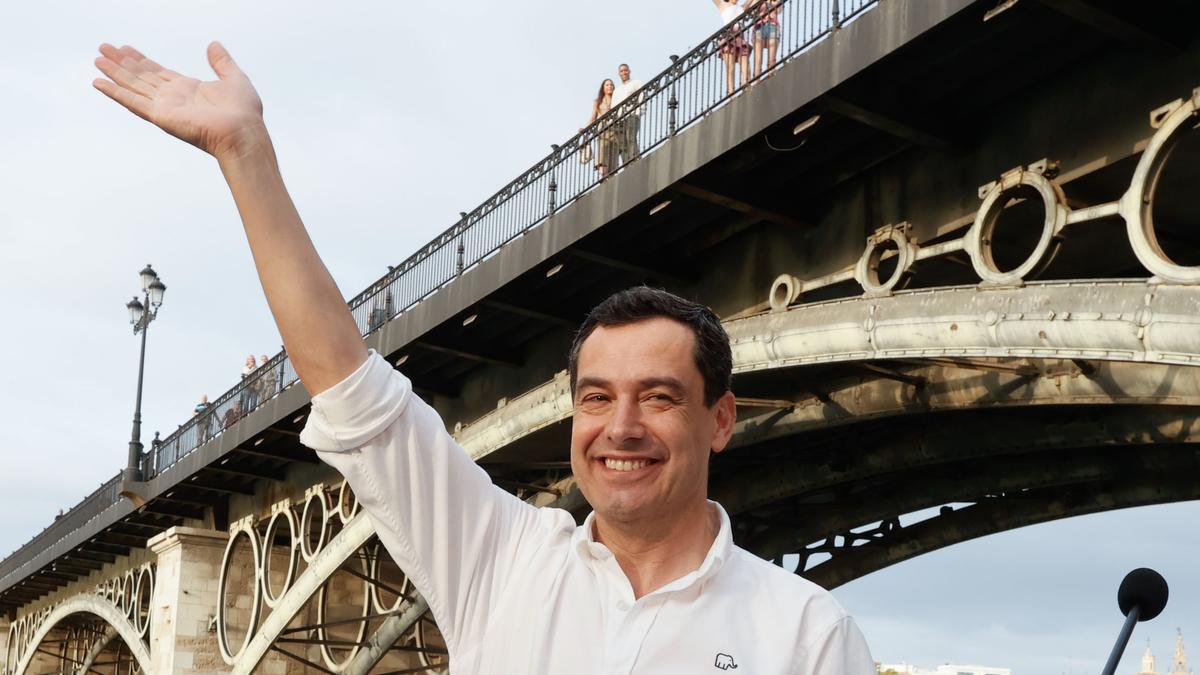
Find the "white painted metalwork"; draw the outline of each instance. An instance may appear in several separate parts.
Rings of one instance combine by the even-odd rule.
[[[972,227],[964,237],[964,248],[969,254],[975,271],[985,283],[1006,285],[1019,284],[1032,273],[1047,263],[1057,247],[1059,234],[1067,223],[1068,210],[1062,189],[1044,176],[1046,164],[1044,160],[1029,167],[1019,167],[1003,174],[1000,180],[981,189],[986,191]],[[1021,264],[1010,270],[1001,270],[993,258],[992,244],[997,233],[996,228],[1001,213],[1013,195],[1022,186],[1035,190],[1042,198],[1044,213],[1042,230],[1034,249]]]
[[[1150,112],[1150,123],[1156,129],[1135,170],[1129,189],[1120,200],[1120,214],[1126,220],[1128,238],[1138,259],[1152,274],[1167,282],[1193,284],[1200,283],[1200,266],[1181,266],[1172,261],[1161,248],[1154,231],[1153,208],[1155,190],[1169,156],[1183,134],[1193,130],[1200,105],[1200,88],[1196,88],[1188,99],[1179,99]]]
[[[105,631],[102,635],[93,642],[87,652],[81,658],[75,671],[75,675],[87,675],[90,671],[96,659],[118,634],[117,630],[110,626]]]
[[[326,581],[331,578],[341,565],[373,536],[374,530],[365,513],[360,513],[348,522],[345,527],[318,552],[284,595],[280,598],[271,614],[264,620],[243,648],[229,661],[233,675],[247,675],[253,672],[291,621],[308,603]],[[222,632],[219,626],[218,635]]]
[[[37,652],[38,647],[50,632],[59,628],[59,623],[66,617],[81,613],[92,615],[116,632],[129,646],[131,653],[137,654],[138,648],[147,655],[147,660],[138,660],[143,672],[147,672],[148,653],[145,641],[153,607],[149,600],[153,592],[155,565],[150,561],[99,583],[90,590],[19,616],[10,624],[4,670],[0,670],[0,675],[23,675]],[[70,657],[78,661],[83,654],[70,655],[71,650],[86,651],[96,647],[89,642],[87,650],[79,650],[80,637],[73,640],[69,627],[60,653],[64,660]]]
[[[74,615],[84,613],[94,615],[113,628],[126,644],[141,673],[149,673],[150,655],[147,647],[130,621],[114,604],[95,594],[85,593],[67,599],[42,613],[29,635],[15,668],[10,671],[15,675],[25,675],[37,651],[37,647],[62,620]]]

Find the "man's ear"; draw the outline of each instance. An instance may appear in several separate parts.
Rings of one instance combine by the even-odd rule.
[[[711,408],[716,424],[711,442],[711,450],[715,453],[723,452],[732,435],[737,414],[735,397],[731,391],[727,391]]]

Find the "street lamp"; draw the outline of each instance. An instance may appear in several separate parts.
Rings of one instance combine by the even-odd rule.
[[[150,323],[155,319],[162,303],[166,287],[148,263],[139,274],[143,296],[141,300],[136,296],[126,304],[134,334],[141,334],[141,341],[135,410],[128,452],[128,464],[121,475],[125,482],[136,482],[141,480],[140,460],[143,446],[140,440],[142,391],[146,342],[146,337]]]

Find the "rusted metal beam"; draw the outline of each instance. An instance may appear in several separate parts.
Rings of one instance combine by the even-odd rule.
[[[202,518],[204,514],[203,509],[191,508],[181,505],[173,504],[160,499],[155,499],[140,508],[138,512],[154,515],[163,515],[178,518]]]
[[[927,384],[928,380],[923,376],[907,374],[894,369],[870,363],[863,362],[863,363],[856,364],[859,369],[873,375],[893,380],[921,388]]]

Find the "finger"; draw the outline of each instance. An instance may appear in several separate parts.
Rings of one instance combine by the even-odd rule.
[[[214,41],[208,46],[207,53],[209,63],[220,79],[224,80],[242,74],[242,72],[228,52],[220,43]]]
[[[166,68],[151,59],[147,57],[135,48],[125,45],[120,51],[137,61],[140,69],[137,74],[143,78],[143,74],[150,75],[159,80],[168,82],[180,76],[177,72]]]
[[[117,62],[106,56],[101,56],[94,61],[97,68],[117,84],[124,88],[144,96],[148,96],[153,92],[153,88],[138,78]]]
[[[94,87],[124,107],[143,119],[150,121],[150,112],[152,105],[150,99],[122,87],[108,80],[97,78],[92,82]]]

